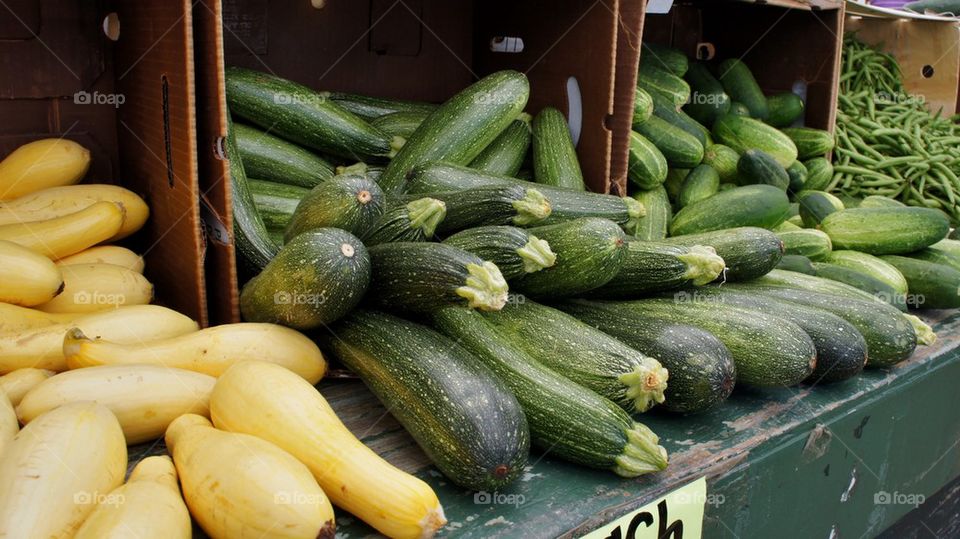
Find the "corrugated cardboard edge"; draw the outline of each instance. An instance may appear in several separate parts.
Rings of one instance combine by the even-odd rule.
[[[618,27],[616,53],[616,69],[614,93],[614,110],[611,128],[612,132],[612,139],[610,157],[610,174],[611,192],[623,196],[627,194],[628,157],[630,134],[632,127],[634,100],[641,46],[646,0],[637,1],[623,0],[618,4]]]

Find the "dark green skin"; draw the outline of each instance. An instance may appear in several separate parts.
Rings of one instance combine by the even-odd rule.
[[[509,176],[514,177],[522,166],[531,143],[531,127],[529,122],[518,119],[514,121],[475,158],[470,162],[469,167],[489,174]]]
[[[736,101],[731,101],[731,105],[730,107],[729,114],[739,116],[750,117],[750,111],[745,104]]]
[[[920,259],[901,256],[881,256],[883,260],[895,266],[907,280],[909,290],[911,295],[918,298],[923,295],[923,302],[915,306],[919,308],[938,309],[948,309],[960,307],[960,271],[950,266]]]
[[[350,159],[385,157],[391,154],[391,138],[361,118],[337,105],[327,96],[304,86],[272,75],[238,67],[227,67],[226,72],[226,97],[231,111],[249,122],[300,145]]]
[[[719,175],[715,169],[709,165],[701,164],[695,168],[685,177],[680,189],[678,200],[678,204],[682,207],[710,197],[718,192],[720,181]]]
[[[335,168],[324,159],[296,145],[253,127],[236,124],[235,129],[237,145],[247,174],[251,177],[283,184],[311,188],[333,177]]]
[[[805,226],[810,228],[819,227],[820,223],[829,215],[840,210],[835,201],[828,193],[810,190],[797,194],[796,198],[799,204],[799,214]]]
[[[330,98],[342,108],[360,117],[370,120],[389,114],[403,111],[412,112],[419,112],[428,114],[437,108],[437,105],[430,103],[409,101],[396,99],[361,95],[339,92],[330,93]]]
[[[533,297],[559,298],[580,294],[599,287],[611,280],[619,271],[626,257],[626,236],[616,224],[606,219],[594,218],[585,218],[566,223],[530,228],[529,232],[539,238],[548,242],[556,256],[556,263],[551,267],[522,276],[511,283],[512,288],[521,293]]]
[[[248,184],[253,196],[256,208],[266,227],[271,233],[279,231],[281,238],[300,200],[309,193],[310,189],[248,178]]]
[[[804,189],[804,185],[806,181],[808,173],[806,167],[800,160],[796,161],[786,169],[789,179],[788,191],[791,193],[797,193]]]
[[[868,301],[879,301],[870,294],[844,283],[814,276],[808,276],[792,272],[788,272],[775,269],[757,279],[754,284],[766,286],[776,286],[803,290],[842,297],[846,297]]]
[[[751,226],[763,228],[772,228],[786,219],[789,209],[789,201],[783,189],[769,185],[747,185],[721,192],[711,197],[684,207],[674,216],[670,226],[670,232],[672,236],[712,231],[738,227]]]
[[[340,361],[358,375],[389,411],[413,437],[438,469],[456,484],[472,490],[497,490],[511,483],[523,472],[529,456],[530,435],[526,418],[516,398],[479,359],[455,342],[427,327],[378,312],[358,310],[339,322],[325,341]]]
[[[935,245],[910,254],[909,257],[947,266],[960,271],[960,253],[939,247]]]
[[[619,272],[604,285],[590,292],[589,297],[624,299],[630,299],[654,292],[678,289],[684,287],[690,282],[685,276],[689,265],[677,257],[689,252],[689,247],[669,244],[643,241],[628,241],[626,256]]]
[[[760,150],[750,149],[743,153],[738,162],[738,182],[744,185],[755,184],[762,184],[771,185],[786,192],[790,184],[789,174],[772,156]]]
[[[697,165],[702,161],[704,151],[703,146],[697,138],[681,128],[666,121],[654,114],[644,123],[633,126],[634,130],[654,144],[662,153],[671,167],[682,168],[691,168]]]
[[[429,241],[433,236],[427,237],[423,229],[412,224],[409,216],[409,212],[405,204],[399,204],[390,208],[376,221],[368,232],[361,238],[366,245],[370,247],[384,243],[403,242],[422,242]]]
[[[429,111],[412,110],[414,111],[399,111],[384,115],[371,120],[370,124],[379,129],[388,135],[393,136],[409,137],[419,126],[429,113]]]
[[[632,420],[628,413],[611,401],[551,370],[506,339],[478,313],[469,309],[454,307],[440,310],[433,317],[434,325],[442,332],[475,355],[479,360],[492,370],[501,382],[515,395],[527,418],[533,444],[553,455],[575,463],[601,469],[611,469],[615,464],[614,459],[621,454],[627,442],[626,431],[632,427]]]
[[[654,115],[668,123],[682,130],[697,139],[702,147],[706,147],[710,136],[710,131],[682,110],[677,107],[666,98],[659,94],[653,94],[654,110]]]
[[[642,47],[641,62],[648,63],[665,70],[679,77],[683,77],[687,72],[690,66],[687,56],[681,51],[672,47],[653,43],[643,42]]]
[[[262,271],[243,286],[240,297],[240,309],[245,321],[275,323],[301,330],[309,330],[332,323],[344,315],[360,302],[367,290],[371,279],[371,261],[367,250],[358,238],[343,230],[331,228],[322,228],[301,234],[286,244]]]
[[[785,128],[781,131],[792,139],[798,150],[798,159],[804,160],[822,156],[833,149],[834,145],[834,138],[832,134],[825,130],[802,127]]]
[[[789,126],[803,114],[804,104],[801,98],[791,92],[787,92],[767,97],[768,114],[765,122],[772,126],[780,128]]]
[[[773,233],[764,229],[753,227],[741,227],[737,228],[697,234],[693,234],[669,238],[667,242],[685,246],[702,245],[713,247],[725,261],[726,269],[721,279],[729,281],[742,281],[757,278],[767,273],[777,266],[784,253],[783,242]]]
[[[691,88],[691,97],[690,102],[684,106],[684,110],[694,119],[705,126],[711,126],[717,118],[729,112],[731,103],[731,99],[726,93],[720,83],[703,63],[692,63],[684,76]]]
[[[345,230],[361,238],[367,234],[386,211],[386,199],[376,182],[360,176],[349,176],[345,175],[336,177],[312,189],[300,202],[295,211],[285,232],[286,242],[304,232],[318,228],[330,227]]]
[[[451,192],[412,195],[413,198],[430,197],[444,202],[446,206],[446,215],[437,228],[437,233],[445,235],[476,226],[487,225],[506,225],[514,223],[513,219],[519,215],[513,203],[524,199],[527,195],[528,189],[519,185],[491,185]]]
[[[731,99],[746,106],[750,113],[751,117],[763,120],[767,118],[769,112],[766,98],[747,65],[739,59],[729,59],[720,63],[717,67],[718,79]]]
[[[812,260],[820,260],[831,253],[831,245],[828,237],[814,229],[800,229],[796,230],[781,231],[776,233],[783,243],[786,255],[801,255],[809,258]]]
[[[517,254],[517,250],[523,248],[530,240],[530,234],[527,230],[511,226],[482,226],[463,230],[443,240],[444,244],[454,246],[476,255],[482,259],[493,262],[500,270],[503,277],[509,281],[526,274],[524,267],[523,259]]]
[[[782,257],[776,269],[801,273],[808,275],[816,275],[816,271],[811,260],[807,256],[792,254],[787,254]]]
[[[619,308],[609,309],[610,303],[581,300],[573,300],[560,303],[559,308],[583,322],[658,360],[669,372],[668,386],[665,392],[666,400],[658,406],[671,412],[696,413],[710,409],[727,398],[734,388],[736,377],[736,368],[729,351],[713,334],[693,326],[665,321],[633,310],[627,311]]]
[[[232,198],[233,229],[237,252],[250,271],[255,274],[262,270],[278,252],[279,246],[270,236],[265,224],[256,209],[254,198],[249,186],[246,174],[236,142],[235,132],[231,116],[228,110],[228,133],[226,143]]]
[[[833,167],[831,162],[823,157],[818,157],[804,161],[804,165],[807,171],[807,177],[804,183],[804,189],[809,190],[823,190],[828,187],[833,178]]]
[[[646,211],[646,215],[639,220],[635,236],[638,240],[655,241],[660,241],[666,238],[669,225],[672,215],[672,209],[666,189],[661,186],[651,190],[634,192],[633,197],[642,203]]]
[[[817,262],[812,264],[816,276],[850,285],[885,301],[900,311],[907,311],[906,297],[898,293],[896,289],[885,282],[863,272],[851,268],[828,263]]]
[[[532,123],[532,149],[534,176],[536,183],[585,192],[586,188],[577,156],[565,117],[560,111],[552,107],[546,107],[535,116]]]

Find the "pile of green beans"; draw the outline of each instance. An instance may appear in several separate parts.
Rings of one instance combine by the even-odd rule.
[[[878,195],[897,199],[907,204],[941,209],[949,215],[954,223],[960,222],[960,130],[956,117],[942,117],[940,113],[931,114],[926,108],[922,97],[909,95],[904,90],[900,69],[893,56],[873,49],[848,34],[845,38],[836,129],[837,142],[833,157],[835,175],[828,189],[855,198]]]

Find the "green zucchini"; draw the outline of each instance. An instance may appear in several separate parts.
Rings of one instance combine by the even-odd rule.
[[[667,385],[667,372],[658,361],[630,348],[619,341],[558,310],[529,301],[510,304],[498,312],[484,313],[484,318],[497,329],[503,339],[519,348],[547,367],[609,399],[631,413],[641,413],[664,401],[664,391]]]
[[[795,197],[799,205],[799,214],[805,227],[819,227],[822,222],[830,215],[845,209],[843,202],[833,195],[823,191],[817,191],[805,190],[796,194]]]
[[[950,266],[916,258],[901,256],[887,255],[880,258],[896,267],[907,281],[911,297],[916,301],[910,306],[918,308],[939,309],[950,309],[960,307],[960,271]]]
[[[279,183],[311,188],[333,177],[335,168],[324,159],[296,145],[252,127],[236,123],[234,127],[237,146],[247,174],[251,177]]]
[[[364,119],[371,120],[389,114],[403,111],[412,112],[430,113],[437,108],[435,104],[361,95],[341,92],[333,92],[328,95],[331,100],[341,107]]]
[[[813,265],[813,263],[808,257],[801,255],[789,254],[785,254],[776,267],[776,269],[800,273],[808,275],[816,275],[816,270]]]
[[[443,243],[457,247],[494,263],[500,270],[504,278],[509,281],[528,273],[533,273],[552,266],[556,263],[556,255],[551,249],[549,243],[533,235],[527,230],[511,226],[481,226],[459,232],[444,240]]]
[[[820,262],[815,262],[813,266],[816,276],[844,283],[864,291],[902,311],[907,311],[906,296],[897,292],[892,286],[864,272],[844,266]]]
[[[666,97],[677,107],[683,106],[690,98],[690,87],[682,78],[651,63],[640,63],[636,85],[652,95],[659,94]]]
[[[741,154],[751,149],[761,150],[773,156],[781,166],[787,167],[797,160],[797,148],[791,139],[780,131],[758,120],[751,118],[729,114],[718,119],[713,126],[712,133],[716,141],[729,147]]]
[[[761,150],[755,149],[749,149],[742,154],[737,164],[738,176],[738,182],[743,185],[756,184],[764,184],[773,186],[784,191],[788,189],[790,181],[787,171],[773,156]]]
[[[678,289],[689,285],[701,286],[715,280],[724,270],[724,260],[718,256],[713,248],[699,245],[691,247],[644,241],[627,241],[627,253],[620,270],[612,279],[602,286],[590,292],[590,297],[611,298],[632,298],[654,292]]]
[[[737,176],[737,165],[740,155],[731,148],[722,144],[714,144],[705,149],[703,160],[703,164],[709,165],[715,169],[719,175],[721,182],[733,182]]]
[[[789,207],[789,201],[785,192],[779,188],[768,185],[748,185],[718,193],[711,197],[684,207],[674,217],[670,226],[671,236],[746,226],[754,226],[764,228],[772,228],[787,218]]]
[[[945,238],[949,230],[949,220],[943,212],[934,209],[914,207],[890,207],[888,208],[856,208],[839,211],[828,215],[821,223],[821,229],[829,235],[835,247],[842,249],[851,249],[877,255],[910,253],[931,245]]]
[[[237,253],[253,273],[259,273],[279,251],[279,246],[271,237],[256,207],[236,142],[234,125],[228,111],[228,130],[226,144],[226,156],[228,160],[232,201],[233,231]]]
[[[705,126],[711,126],[716,119],[728,113],[730,109],[731,99],[724,90],[721,84],[703,63],[692,63],[684,76],[691,88],[691,94],[690,101],[684,106],[684,110],[694,119]]]
[[[330,332],[336,336],[326,339],[326,343],[339,361],[359,376],[371,391],[410,434],[442,473],[456,484],[472,490],[496,490],[510,484],[522,474],[528,459],[530,442],[527,419],[515,397],[487,367],[460,345],[430,328],[382,313],[358,310],[339,322]]]
[[[367,247],[383,243],[400,242],[420,242],[432,239],[438,225],[445,219],[446,209],[444,202],[428,197],[423,197],[404,204],[395,206],[389,209],[379,218],[362,238]]]
[[[833,167],[831,162],[827,159],[823,157],[817,157],[803,162],[807,170],[807,178],[804,184],[804,189],[809,190],[825,190],[829,185],[833,178]]]
[[[709,165],[701,164],[690,171],[685,178],[681,186],[678,198],[678,206],[683,207],[700,201],[708,198],[714,195],[718,192],[720,181],[719,175],[715,169]]]
[[[653,113],[654,104],[651,95],[640,87],[636,87],[635,92],[634,109],[632,121],[633,125],[641,124],[648,120]]]
[[[710,142],[710,131],[701,124],[688,115],[679,107],[666,97],[659,94],[653,94],[652,98],[654,105],[654,115],[664,121],[682,130],[696,139],[705,148]]]
[[[393,158],[379,179],[380,187],[388,194],[397,194],[404,191],[407,176],[410,170],[417,165],[428,161],[441,160],[458,165],[466,165],[472,161],[522,112],[529,95],[529,84],[524,74],[515,71],[505,70],[488,75],[455,95],[429,115]]]
[[[730,109],[729,114],[737,116],[750,117],[750,111],[746,105],[740,102],[736,101],[731,101]]]
[[[727,94],[734,100],[745,105],[750,112],[751,117],[761,120],[767,119],[769,111],[766,98],[749,68],[743,61],[736,59],[729,59],[722,62],[717,66],[718,78]]]
[[[634,192],[633,197],[645,207],[646,214],[638,222],[634,236],[639,240],[658,241],[666,238],[669,225],[672,215],[672,210],[667,192],[663,185],[654,189]]]
[[[267,229],[271,234],[279,231],[279,236],[282,240],[284,231],[288,224],[300,201],[310,190],[305,188],[248,178],[248,185],[253,197],[256,209]]]
[[[896,267],[875,256],[857,251],[847,250],[834,250],[828,254],[824,261],[836,265],[856,270],[869,275],[884,282],[891,287],[899,294],[905,297],[908,293],[908,285],[906,280]]]
[[[646,122],[633,126],[634,131],[641,135],[654,144],[661,152],[671,167],[686,168],[691,168],[699,164],[703,160],[704,147],[693,135],[655,115],[649,118]]]
[[[384,133],[390,136],[399,136],[405,139],[412,135],[423,121],[431,112],[423,110],[406,110],[404,111],[399,111],[380,116],[370,121],[371,125],[379,129]]]
[[[368,288],[371,278],[371,260],[367,250],[360,240],[348,232],[333,228],[320,228],[298,235],[282,247],[277,254],[258,275],[249,280],[243,287],[240,296],[240,309],[245,321],[275,323],[301,330],[314,329],[333,322],[346,314],[360,302]]]
[[[819,129],[803,127],[793,127],[780,130],[785,134],[793,141],[798,151],[798,158],[804,160],[823,156],[834,148],[834,138],[832,134],[827,131]]]
[[[232,113],[297,144],[347,158],[371,158],[392,156],[400,142],[388,136],[358,116],[340,107],[325,93],[319,93],[300,84],[265,73],[237,67],[227,67],[225,71],[227,102]]]
[[[566,119],[562,112],[552,107],[545,107],[534,118],[532,124],[532,153],[535,182],[542,184],[581,191],[586,190],[582,173]]]
[[[727,398],[735,387],[736,369],[729,351],[713,334],[694,326],[667,321],[632,309],[628,310],[618,307],[618,303],[571,300],[560,304],[560,308],[587,324],[621,341],[630,347],[657,358],[668,371],[669,378],[664,401],[659,407],[672,412],[687,413],[698,413],[712,408]]]
[[[812,260],[821,260],[829,256],[833,247],[829,237],[820,230],[812,229],[801,229],[797,230],[776,232],[777,237],[783,242],[785,255],[801,255],[809,258]]]
[[[727,281],[740,281],[753,279],[766,274],[776,267],[784,253],[783,242],[773,233],[764,229],[753,227],[742,227],[669,238],[667,242],[680,245],[704,245],[712,247],[725,262],[726,267],[722,278]]]
[[[484,310],[499,310],[506,304],[508,297],[508,286],[496,265],[462,249],[450,245],[428,242],[398,242],[375,245],[369,248],[373,268],[368,299],[373,303],[382,307],[399,311],[428,312],[447,305],[467,305],[472,308]]]
[[[549,202],[539,190],[518,185],[507,184],[476,187],[464,190],[430,194],[426,196],[444,202],[446,209],[446,215],[436,228],[437,232],[447,234],[472,227],[486,224],[493,225],[511,225],[524,226],[540,224],[551,214],[551,207]],[[412,195],[417,198],[422,195]]]
[[[786,170],[789,180],[788,191],[791,193],[797,193],[804,189],[804,185],[806,182],[808,173],[806,167],[799,159],[789,166]]]
[[[683,77],[687,71],[689,66],[689,61],[686,55],[675,48],[665,45],[642,42],[641,63],[648,63],[667,71],[679,77]]]
[[[864,198],[858,207],[868,208],[885,207],[903,207],[906,205],[897,200],[882,196],[872,195]]]
[[[522,166],[531,143],[531,118],[529,114],[522,113],[475,158],[470,162],[469,167],[491,174],[510,176],[515,176]]]
[[[364,237],[370,232],[386,211],[387,202],[384,194],[375,182],[360,176],[338,176],[314,188],[301,201],[293,215],[285,232],[285,241],[288,242],[301,233],[318,228],[330,227],[345,230],[359,237]]]
[[[661,185],[667,177],[668,169],[666,158],[654,144],[635,131],[631,131],[628,152],[628,178],[636,187],[646,190],[653,189]]]
[[[804,102],[800,97],[791,92],[777,94],[766,98],[768,112],[765,122],[774,127],[781,128],[789,126],[802,116],[804,111]]]
[[[441,331],[471,352],[481,363],[485,364],[516,397],[527,418],[533,444],[552,455],[577,464],[612,471],[620,476],[631,477],[664,469],[667,465],[667,456],[656,435],[642,424],[634,422],[628,413],[609,400],[548,368],[502,336],[497,329],[480,314],[468,309],[452,307],[439,310],[433,317],[433,322]]]

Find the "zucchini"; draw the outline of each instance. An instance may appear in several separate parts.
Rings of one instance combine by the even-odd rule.
[[[227,67],[225,71],[227,102],[232,113],[297,144],[347,158],[374,158],[391,156],[399,143],[356,115],[340,107],[324,93],[319,93],[300,84],[265,73],[238,67]]]
[[[516,119],[470,162],[469,167],[491,174],[510,176],[515,176],[522,166],[531,143],[531,119],[529,114],[521,113]]]
[[[784,191],[788,189],[790,182],[789,176],[785,168],[772,156],[761,150],[755,149],[749,149],[742,154],[737,164],[738,176],[738,182],[743,185],[754,184],[764,184],[773,186]]]
[[[774,127],[781,128],[788,127],[801,117],[804,111],[804,102],[800,97],[791,92],[787,92],[766,97],[768,113],[765,122]]]
[[[345,230],[359,237],[365,237],[383,215],[387,205],[384,194],[375,182],[360,176],[338,176],[314,188],[302,199],[292,217],[284,235],[285,243],[302,233],[313,229],[330,227]]]
[[[509,281],[528,273],[533,273],[552,266],[556,263],[556,255],[551,249],[549,243],[531,234],[527,230],[510,226],[481,226],[456,233],[443,241],[444,244],[451,245],[477,255],[482,259],[491,261],[499,268],[504,278]]]
[[[654,189],[635,192],[633,197],[645,207],[646,214],[638,222],[634,236],[639,240],[658,241],[666,238],[669,225],[672,215],[672,210],[667,192],[663,185]]]
[[[737,116],[750,117],[750,111],[747,106],[740,102],[736,101],[731,101],[731,105],[730,107],[729,114]]]
[[[311,188],[333,177],[335,168],[324,159],[305,149],[255,128],[236,123],[234,127],[237,147],[246,173],[251,177],[279,183]]]
[[[616,311],[611,310],[611,316],[618,314],[624,318],[638,314],[658,318],[663,321],[696,326],[715,335],[730,351],[736,367],[737,384],[755,387],[788,387],[799,383],[808,377],[814,369],[816,354],[813,342],[801,328],[788,320],[751,309],[726,304],[710,299],[699,299],[697,293],[681,291],[673,294],[671,298],[659,298],[635,300],[609,304],[616,307]]]
[[[731,182],[735,180],[737,176],[737,166],[740,156],[738,153],[731,148],[722,144],[714,144],[705,149],[702,162],[712,167],[716,170],[720,177],[720,182]]]
[[[520,226],[539,224],[551,215],[551,207],[549,202],[539,190],[518,185],[491,185],[450,192],[430,194],[429,197],[443,202],[446,208],[446,215],[436,228],[437,232],[445,234],[485,224],[494,225],[505,225],[510,224]],[[418,198],[422,195],[412,195]]]
[[[778,130],[758,120],[751,118],[729,114],[718,119],[713,126],[712,133],[716,141],[729,147],[741,154],[751,149],[761,150],[773,156],[781,166],[787,167],[797,160],[797,148],[790,138]]]
[[[806,167],[799,159],[789,166],[786,170],[789,180],[788,191],[791,193],[797,193],[804,189],[808,173]]]
[[[827,131],[819,129],[803,127],[793,127],[780,130],[785,134],[793,141],[798,151],[798,158],[804,160],[823,156],[834,149],[834,138],[832,134]]]
[[[801,229],[797,230],[776,232],[777,237],[783,242],[784,248],[784,253],[788,255],[801,255],[809,258],[812,260],[821,260],[829,256],[832,249],[832,245],[829,236],[819,230],[813,229]]]
[[[474,490],[496,490],[510,484],[522,474],[528,459],[530,441],[527,420],[516,398],[496,377],[494,373],[457,343],[427,327],[382,313],[358,310],[339,322],[331,331],[337,337],[327,339],[327,343],[341,363],[358,375],[365,384],[412,436],[439,470],[457,485]]]
[[[902,311],[907,311],[906,296],[897,292],[894,288],[885,282],[859,270],[829,263],[817,262],[812,264],[817,277],[833,280],[849,285],[864,291]]]
[[[877,255],[910,253],[931,245],[945,238],[949,230],[949,220],[943,212],[934,209],[914,207],[890,207],[888,208],[856,208],[839,211],[829,215],[821,222],[821,229],[829,235],[835,247],[842,249],[851,249]]]
[[[365,247],[358,238],[348,232],[333,228],[321,228],[300,234],[287,243],[259,274],[251,279],[243,286],[240,296],[240,309],[245,321],[276,323],[301,330],[313,329],[330,323],[340,318],[357,305],[367,291],[371,277],[371,260]]]
[[[632,477],[664,469],[667,464],[667,456],[656,435],[642,424],[634,422],[626,412],[610,400],[548,368],[501,335],[498,330],[478,313],[468,309],[453,307],[442,309],[433,315],[433,321],[439,330],[473,353],[476,358],[494,372],[503,385],[512,391],[526,415],[533,444],[555,456],[574,463],[600,469],[610,470],[621,476]]]
[[[691,94],[690,101],[684,106],[684,110],[694,119],[705,126],[711,126],[716,119],[728,113],[730,109],[731,99],[724,90],[720,82],[714,77],[705,64],[699,63],[692,63],[684,76],[691,88]]]
[[[674,216],[670,226],[670,234],[673,236],[745,226],[754,226],[764,228],[772,228],[786,219],[789,208],[789,201],[785,192],[779,188],[768,185],[748,185],[720,192],[711,197],[684,207]]]
[[[917,308],[942,309],[950,309],[960,307],[960,271],[950,266],[916,258],[901,256],[887,255],[880,258],[896,267],[907,281],[912,301],[911,306]]]
[[[484,318],[499,332],[504,340],[522,350],[550,369],[616,403],[630,413],[641,413],[664,401],[663,392],[667,385],[667,372],[658,361],[630,348],[619,341],[558,310],[529,301],[509,304],[501,311],[484,314]]]
[[[377,220],[366,234],[361,238],[367,246],[393,242],[420,242],[432,239],[438,225],[444,220],[446,213],[445,204],[441,201],[426,196],[389,209]]]
[[[563,223],[532,228],[528,232],[549,243],[556,256],[556,264],[539,272],[525,274],[514,280],[512,285],[516,291],[534,297],[560,297],[576,295],[598,288],[614,278],[620,270],[627,255],[626,238],[622,230],[610,220],[597,218],[585,218]]]
[[[671,412],[692,413],[705,411],[719,404],[730,395],[735,385],[736,369],[729,350],[713,334],[694,326],[662,320],[639,311],[620,308],[618,303],[571,300],[561,303],[560,308],[587,324],[621,341],[630,347],[657,358],[670,373],[664,402],[658,406]]]
[[[704,245],[713,247],[717,254],[724,259],[726,267],[722,278],[727,281],[740,281],[753,279],[766,274],[776,267],[784,253],[783,242],[773,233],[764,229],[753,227],[736,228],[669,238],[667,242],[680,245]]]
[[[678,289],[688,285],[701,286],[713,281],[724,271],[724,260],[718,256],[713,248],[699,245],[688,247],[684,246],[642,241],[627,241],[627,253],[620,270],[610,281],[590,293],[591,297],[614,298],[631,298],[654,292]]]
[[[689,66],[689,61],[686,55],[682,52],[670,46],[644,42],[642,44],[641,63],[648,63],[673,74],[679,77],[683,77],[687,71]]]
[[[823,191],[814,191],[806,190],[794,195],[799,205],[799,215],[805,227],[819,227],[825,218],[831,214],[845,209],[843,202],[833,195]]]
[[[807,178],[804,184],[804,189],[809,190],[825,190],[829,185],[833,178],[833,167],[831,162],[827,159],[823,157],[817,157],[803,162],[807,170]]]
[[[272,234],[279,231],[279,238],[283,238],[283,231],[287,226],[300,201],[310,190],[305,188],[248,178],[248,185],[253,197],[257,212],[261,217],[268,231]]]
[[[565,116],[558,110],[552,107],[545,107],[534,118],[532,124],[532,156],[535,182],[542,184],[581,191],[586,189],[576,152]]]
[[[708,198],[714,195],[718,192],[720,181],[719,174],[709,165],[701,164],[690,171],[685,178],[681,186],[678,198],[678,206],[683,207],[700,201]]]
[[[897,200],[886,197],[884,196],[873,195],[863,198],[858,207],[870,208],[883,207],[903,207],[907,205]]]
[[[370,121],[371,125],[379,129],[384,133],[390,136],[398,136],[405,139],[412,135],[423,121],[431,112],[423,110],[407,110],[405,111],[399,111],[380,116]]]
[[[660,186],[667,177],[668,169],[666,158],[654,144],[635,131],[631,131],[628,152],[628,178],[636,187],[646,190],[653,189]]]
[[[375,245],[369,248],[372,270],[369,300],[382,307],[401,311],[428,312],[447,305],[460,304],[483,310],[499,310],[506,304],[508,297],[508,286],[496,265],[462,249],[444,244],[424,242],[398,242]]]
[[[237,146],[232,119],[228,111],[228,130],[226,144],[226,154],[228,159],[231,190],[234,240],[237,252],[253,273],[259,273],[279,251],[279,246],[270,236],[265,224],[256,209],[255,203]]]
[[[766,98],[749,68],[743,61],[736,59],[729,59],[722,62],[717,66],[718,78],[724,89],[731,99],[743,104],[749,111],[751,117],[761,120],[765,120],[769,112]]]
[[[529,95],[529,84],[524,74],[515,71],[505,70],[488,75],[455,95],[429,115],[393,158],[379,179],[380,186],[387,194],[397,194],[404,191],[408,172],[417,165],[428,161],[441,160],[458,165],[466,165],[478,156],[522,111]]]
[[[651,95],[640,87],[636,87],[635,92],[634,109],[632,121],[633,125],[641,124],[648,120],[653,113],[654,104]]]
[[[655,115],[649,118],[646,122],[633,126],[634,131],[641,135],[654,144],[661,152],[671,167],[684,168],[691,168],[699,164],[703,160],[704,147],[693,135]]]
[[[816,275],[816,270],[813,265],[813,263],[808,257],[801,255],[789,254],[785,254],[781,259],[776,269],[801,273],[808,275]]]
[[[430,113],[437,108],[436,104],[362,95],[340,92],[333,92],[328,95],[331,100],[341,107],[364,119],[371,120],[388,114],[405,111],[410,112]]]
[[[899,294],[905,297],[908,293],[908,285],[906,280],[896,267],[870,254],[847,250],[834,250],[828,254],[824,261],[836,265],[856,270],[869,275],[884,282],[895,290]]]
[[[641,62],[638,71],[637,86],[652,95],[659,94],[665,97],[677,107],[683,106],[690,99],[690,86],[681,78],[650,63]]]
[[[798,275],[794,273],[777,270],[772,270],[753,282],[768,287],[782,287],[856,299],[864,301],[879,301],[870,294],[849,285],[828,279],[811,276]]]

